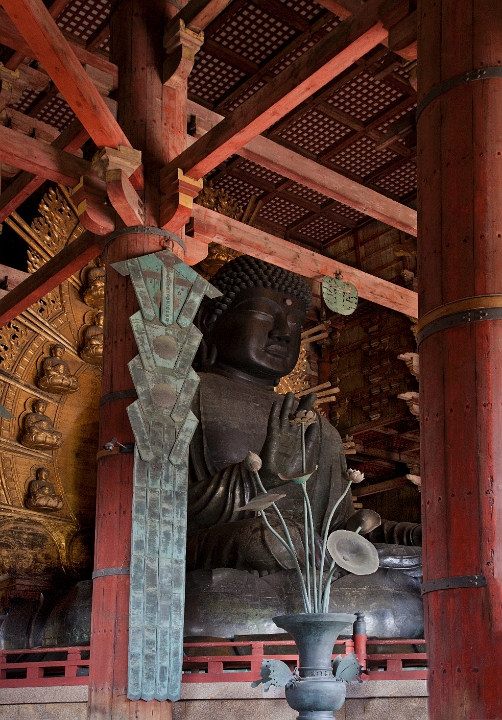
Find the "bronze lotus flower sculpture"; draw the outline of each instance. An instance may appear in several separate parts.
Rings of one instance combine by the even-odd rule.
[[[300,586],[305,612],[310,613],[328,612],[331,584],[335,572],[339,566],[358,574],[369,574],[375,572],[378,567],[378,555],[373,545],[358,533],[368,533],[381,522],[380,516],[372,510],[361,511],[355,514],[347,530],[339,531],[329,534],[329,529],[336,511],[354,483],[361,483],[364,479],[364,474],[357,470],[349,469],[346,475],[347,487],[334,506],[326,523],[321,546],[321,561],[318,569],[316,565],[315,554],[316,540],[311,503],[306,490],[306,484],[317,467],[310,471],[306,471],[305,431],[308,426],[317,421],[317,414],[311,410],[300,410],[290,416],[290,423],[301,428],[302,472],[293,476],[278,475],[281,480],[299,485],[302,489],[304,501],[304,527],[303,542],[305,553],[305,577],[302,572],[296,550],[284,518],[276,503],[286,495],[266,491],[259,474],[262,464],[260,457],[253,452],[249,452],[243,462],[245,468],[254,475],[257,487],[262,491],[239,510],[244,511],[257,511],[268,529],[287,550],[293,561]],[[271,526],[265,513],[270,508],[276,513],[283,531],[283,536]],[[323,576],[327,549],[333,559],[326,577]],[[340,545],[343,549],[338,552]]]

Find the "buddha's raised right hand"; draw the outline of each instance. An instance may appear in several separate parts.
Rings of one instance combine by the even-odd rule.
[[[282,402],[278,399],[273,405],[271,409],[268,422],[267,435],[260,455],[262,462],[260,476],[266,490],[284,484],[283,480],[277,475],[291,476],[302,472],[301,434],[301,426],[290,421],[294,412],[311,410],[316,398],[316,393],[311,393],[301,398],[297,408],[295,409],[296,397],[289,391]],[[315,422],[308,427],[305,434],[306,460],[306,470],[313,469],[315,464],[314,460],[319,438],[319,423]]]

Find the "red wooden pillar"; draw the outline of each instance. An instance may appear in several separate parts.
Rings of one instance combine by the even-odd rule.
[[[424,535],[424,581],[429,592],[424,595],[430,674],[430,717],[434,720],[495,720],[502,717],[502,693],[494,671],[502,662],[502,319],[495,319],[502,301],[502,78],[471,80],[479,69],[481,78],[502,68],[502,3],[498,0],[419,0],[418,65],[419,120],[418,125],[420,377],[421,405],[422,487]],[[474,587],[458,587],[470,582],[459,577],[485,575]],[[436,85],[438,96],[433,100],[429,94]],[[440,322],[441,313],[449,318]]]
[[[133,462],[133,454],[115,454],[100,459],[98,466],[95,566],[91,637],[91,660],[88,720],[169,720],[172,716],[171,702],[127,701],[128,608],[129,604],[129,577]],[[161,198],[159,186],[160,169],[169,161],[169,145],[173,145],[172,132],[184,133],[179,145],[185,140],[186,128],[180,121],[176,127],[171,126],[162,78],[164,26],[171,12],[163,0],[121,0],[113,7],[111,25],[111,60],[119,66],[119,122],[134,148],[142,151],[144,171],[144,188],[141,194],[145,204],[145,226],[158,227]],[[141,233],[118,236],[108,244],[105,254],[107,273],[105,308],[105,337],[100,425],[100,446],[115,437],[124,445],[134,441],[126,409],[136,395],[127,364],[137,353],[129,320],[138,307],[130,280],[109,268],[112,263],[157,251],[166,246],[166,238],[160,235]]]

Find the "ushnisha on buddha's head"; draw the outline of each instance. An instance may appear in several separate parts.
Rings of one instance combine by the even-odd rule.
[[[306,282],[294,273],[248,256],[241,256],[226,264],[216,273],[210,282],[223,294],[219,298],[203,303],[197,322],[204,335],[202,369],[269,385],[275,385],[295,367],[299,353],[302,327],[311,302],[311,292]]]

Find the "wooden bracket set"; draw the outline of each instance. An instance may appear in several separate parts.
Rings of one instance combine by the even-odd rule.
[[[161,207],[160,214],[160,224],[163,229],[175,231],[186,224],[190,219],[192,212],[194,199],[202,189],[203,185],[203,179],[196,180],[184,174],[180,168],[178,168],[161,179],[161,189],[165,196],[165,200]]]
[[[171,87],[176,88],[185,83],[193,67],[195,56],[205,40],[203,31],[198,32],[186,27],[183,20],[180,19],[175,22],[168,25],[165,30],[163,42],[167,57],[164,63],[163,72],[163,84]]]

